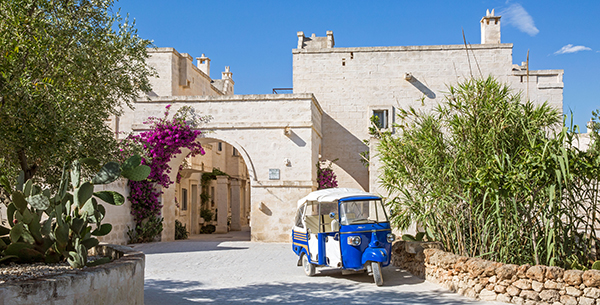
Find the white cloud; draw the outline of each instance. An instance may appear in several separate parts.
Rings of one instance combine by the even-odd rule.
[[[501,12],[502,19],[509,25],[515,26],[517,28],[521,31],[526,33],[530,35],[530,36],[534,36],[540,32],[535,26],[533,19],[531,16],[520,4],[516,3],[517,4],[512,4],[507,8]]]
[[[581,51],[592,50],[591,48],[583,46],[575,46],[572,44],[568,44],[564,46],[559,50],[554,53],[555,54],[557,55],[560,54],[575,53]]]

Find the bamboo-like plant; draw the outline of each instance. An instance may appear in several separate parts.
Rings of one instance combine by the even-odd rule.
[[[507,263],[559,265],[569,267],[577,262],[589,266],[595,259],[597,238],[594,228],[599,226],[598,211],[600,160],[597,150],[581,151],[573,145],[578,136],[566,127],[559,111],[544,103],[536,105],[529,101],[523,102],[519,93],[512,92],[510,88],[490,77],[486,79],[471,79],[450,88],[446,98],[432,112],[422,113],[410,108],[399,111],[398,133],[381,132],[378,151],[383,167],[381,182],[390,194],[389,199],[394,224],[403,230],[415,222],[424,228],[428,234],[443,243],[447,250],[463,255],[478,256]]]

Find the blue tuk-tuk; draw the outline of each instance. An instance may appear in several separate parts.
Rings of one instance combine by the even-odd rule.
[[[302,266],[308,276],[314,275],[317,267],[327,266],[344,270],[361,271],[365,270],[373,275],[375,283],[379,286],[383,284],[381,268],[390,264],[391,252],[391,243],[395,240],[395,236],[391,232],[390,224],[383,205],[381,197],[357,189],[343,188],[334,188],[315,191],[298,201],[298,208],[292,233],[293,244],[292,249],[299,257],[298,266]]]

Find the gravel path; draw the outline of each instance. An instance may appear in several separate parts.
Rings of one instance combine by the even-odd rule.
[[[338,304],[504,304],[495,302],[476,302],[448,291],[436,285],[414,277],[408,273],[393,267],[383,268],[384,286],[378,287],[374,284],[372,277],[365,274],[344,275],[338,270],[317,269],[319,272],[313,277],[307,277],[301,268],[296,266],[297,258],[291,249],[290,244],[249,242],[249,232],[234,232],[226,235],[196,235],[187,240],[170,242],[134,245],[134,249],[146,252],[145,287],[145,304],[150,305],[214,303],[213,304],[281,303],[314,304],[321,303]]]

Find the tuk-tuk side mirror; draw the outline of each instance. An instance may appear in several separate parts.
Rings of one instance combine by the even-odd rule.
[[[335,213],[333,212],[332,211],[329,215],[329,216],[331,219],[335,219]]]

